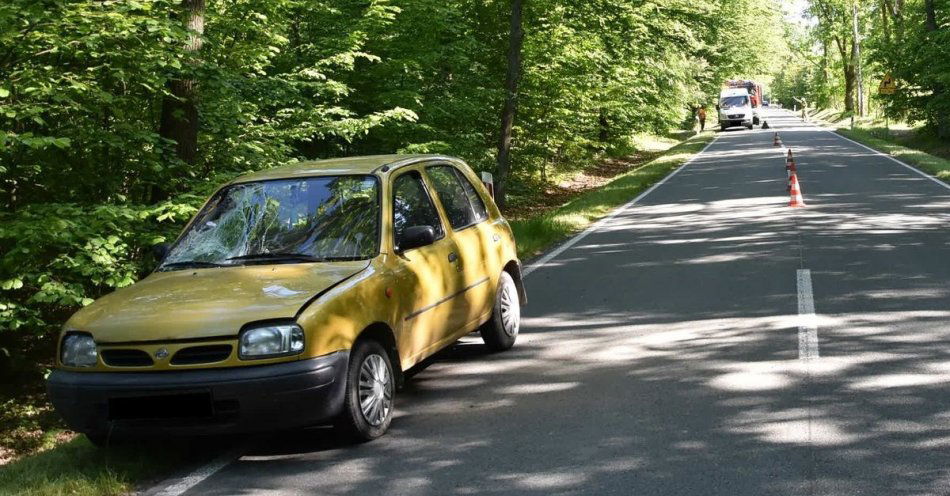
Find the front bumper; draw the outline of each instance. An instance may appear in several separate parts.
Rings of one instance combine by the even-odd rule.
[[[94,435],[124,435],[136,437],[148,436],[241,433],[294,428],[317,424],[332,418],[342,411],[348,356],[348,352],[342,351],[316,358],[276,364],[232,368],[142,373],[52,371],[47,383],[48,395],[55,408],[72,430]]]
[[[745,126],[752,125],[754,121],[752,116],[748,116],[748,118],[730,118],[720,119],[720,125],[724,124],[728,127]]]

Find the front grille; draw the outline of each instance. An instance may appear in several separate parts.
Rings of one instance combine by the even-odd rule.
[[[743,118],[744,116],[744,114],[731,114],[727,116],[730,118],[733,119]]]
[[[153,362],[152,358],[142,350],[130,349],[108,349],[101,352],[103,361],[108,365],[122,367],[132,367],[151,366]]]
[[[170,363],[174,365],[186,365],[208,363],[219,362],[227,359],[231,354],[232,346],[228,344],[223,344],[219,345],[214,345],[196,346],[182,349],[175,354]]]

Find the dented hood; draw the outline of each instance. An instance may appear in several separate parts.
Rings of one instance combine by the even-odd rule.
[[[67,328],[90,332],[99,343],[142,341],[160,341],[228,336],[236,336],[241,327],[248,322],[279,318],[293,318],[303,305],[316,296],[364,269],[370,262],[364,261],[243,266],[156,272],[134,285],[115,291],[76,313],[67,324]]]

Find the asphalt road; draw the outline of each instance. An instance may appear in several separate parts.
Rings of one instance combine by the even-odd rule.
[[[769,131],[725,131],[703,154],[631,208],[625,210],[526,278],[530,304],[524,311],[522,334],[512,352],[488,355],[478,339],[468,337],[409,382],[399,398],[391,433],[378,441],[354,447],[344,445],[323,428],[270,436],[186,493],[196,495],[283,494],[343,494],[432,495],[467,494],[782,495],[950,495],[950,189],[826,131],[807,126],[787,112],[771,111]],[[785,188],[784,159],[772,144],[772,130],[795,152],[807,209],[790,209]]]

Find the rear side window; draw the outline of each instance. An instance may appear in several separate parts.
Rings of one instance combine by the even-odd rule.
[[[470,201],[475,217],[477,223],[488,218],[487,210],[484,203],[473,185],[464,174],[454,168],[451,168],[456,175],[462,185],[464,190]]]
[[[400,246],[405,229],[414,226],[430,226],[434,229],[436,239],[442,238],[445,234],[437,211],[429,196],[418,172],[410,172],[395,178],[393,185],[393,224],[395,245]]]
[[[484,204],[478,196],[473,186],[452,166],[434,166],[428,168],[427,172],[439,197],[441,203],[448,217],[452,227],[457,230],[470,226],[487,218],[487,214]]]

